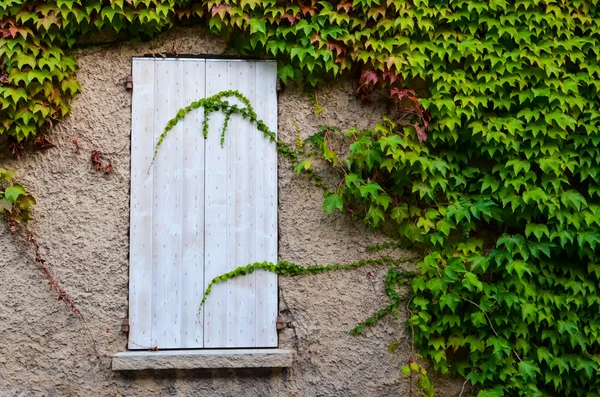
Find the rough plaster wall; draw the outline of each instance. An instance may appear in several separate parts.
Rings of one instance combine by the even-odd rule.
[[[297,278],[280,277],[280,308],[291,328],[280,334],[280,346],[298,351],[294,367],[286,371],[182,371],[114,373],[110,370],[110,356],[126,348],[126,336],[119,331],[121,319],[127,315],[128,266],[130,94],[122,86],[130,70],[131,56],[171,51],[175,42],[181,54],[221,54],[223,43],[195,29],[178,29],[148,43],[129,42],[107,48],[94,47],[75,52],[80,64],[78,76],[84,90],[73,102],[72,116],[52,130],[51,137],[57,147],[41,152],[27,154],[20,162],[5,157],[1,163],[16,170],[20,181],[39,199],[30,228],[36,234],[50,268],[67,289],[86,318],[101,358],[96,358],[91,342],[79,323],[55,297],[29,255],[24,241],[16,242],[3,226],[0,231],[0,396],[402,396],[408,396],[408,381],[398,370],[407,357],[405,349],[390,355],[386,348],[394,339],[403,337],[402,329],[389,318],[359,337],[348,336],[348,330],[385,304],[383,267]],[[321,210],[322,192],[291,172],[287,163],[280,159],[279,174],[280,259],[306,264],[348,262],[367,257],[366,247],[380,239],[344,217],[327,217]],[[383,109],[360,105],[353,94],[353,80],[333,83],[319,91],[319,102],[326,110],[319,116],[313,114],[309,96],[298,86],[288,86],[279,98],[279,137],[293,143],[296,121],[303,136],[314,133],[321,124],[367,127],[378,120]],[[108,177],[90,169],[90,151],[101,150],[113,162],[116,172]],[[458,396],[460,386],[439,378],[439,396]],[[82,150],[77,152],[71,140],[77,136]]]

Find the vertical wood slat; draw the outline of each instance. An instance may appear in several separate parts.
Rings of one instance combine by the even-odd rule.
[[[227,152],[221,145],[220,138],[225,115],[220,112],[211,113],[208,136],[205,142],[205,265],[204,288],[216,277],[226,273],[227,269],[227,204]],[[227,345],[227,283],[218,283],[213,286],[209,297],[204,306],[204,347],[223,347]],[[227,63],[223,61],[214,61],[206,60],[206,93],[207,97],[228,89],[228,76]]]
[[[204,290],[204,151],[204,139],[202,130],[203,108],[199,108],[187,114],[185,118],[179,122],[182,124],[183,152],[183,202],[182,267],[181,271],[182,283],[182,299],[181,348],[200,348],[204,346],[203,327],[203,313],[198,311]],[[205,96],[205,60],[183,60],[183,80],[184,84],[182,97],[184,107]]]
[[[258,159],[255,163],[261,167],[257,172],[255,181],[256,191],[259,197],[255,208],[257,221],[255,230],[257,238],[256,245],[257,254],[256,261],[277,262],[278,256],[277,246],[278,242],[278,208],[277,191],[278,187],[277,176],[277,156],[275,144],[261,136],[256,143]],[[256,274],[256,347],[278,347],[278,340],[276,326],[276,319],[278,311],[278,282],[277,275],[271,272],[259,270]],[[277,131],[277,96],[276,87],[277,71],[275,62],[256,62],[256,101],[254,105],[259,118],[263,120],[271,131]]]
[[[152,302],[153,312],[152,335],[153,344],[161,348],[180,348],[181,306],[181,275],[182,195],[182,142],[182,124],[178,123],[171,131],[161,146],[153,168],[154,178],[153,239],[153,293]],[[182,106],[181,98],[183,89],[182,72],[182,63],[174,60],[155,60],[155,129],[154,134],[157,140],[167,124],[168,120],[173,117]]]
[[[254,143],[256,136],[255,126],[237,115],[233,115],[226,135],[228,157],[227,194],[228,200],[227,239],[228,263],[227,270],[231,271],[240,266],[245,266],[255,261],[255,243],[254,214],[251,210],[254,206],[254,180],[253,169],[255,160]],[[255,274],[251,273],[228,281],[227,302],[227,347],[255,346]],[[256,76],[253,62],[229,61],[228,65],[229,77],[229,89],[238,91],[249,99],[251,103],[255,103],[255,94]],[[246,106],[236,99],[231,99],[240,106]]]
[[[154,142],[154,120],[153,116],[154,102],[154,61],[150,59],[135,60],[132,64],[132,75],[136,87],[132,95],[131,170],[130,233],[130,277],[129,320],[130,328],[128,349],[146,349],[151,346],[152,294],[152,199],[153,173],[148,173],[152,155]]]

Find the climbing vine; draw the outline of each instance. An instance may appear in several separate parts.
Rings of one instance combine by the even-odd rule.
[[[0,132],[21,141],[44,130],[69,112],[68,100],[81,89],[75,77],[77,62],[67,52],[80,38],[106,28],[125,35],[151,36],[175,24],[200,20],[242,54],[265,54],[279,59],[281,80],[304,78],[310,85],[355,68],[363,69],[358,94],[366,100],[373,86],[384,83],[395,102],[401,104],[404,116],[387,119],[371,130],[341,132],[328,128],[317,138],[320,156],[341,174],[340,184],[326,193],[324,207],[328,212],[341,211],[384,232],[393,240],[412,243],[427,252],[412,283],[411,319],[417,346],[439,372],[463,375],[480,390],[477,396],[600,396],[600,324],[598,289],[600,270],[596,257],[600,242],[599,187],[600,154],[599,150],[600,10],[597,0],[367,0],[335,1],[297,0],[285,3],[269,0],[194,1],[158,0],[6,0],[0,4]],[[213,98],[214,109],[244,115],[253,122],[249,108],[235,110],[221,98]],[[348,153],[334,151],[331,141],[349,139]],[[310,157],[294,165],[299,172],[313,172]]]
[[[558,147],[551,157],[546,151],[521,158],[505,147],[505,154],[492,157],[486,144],[471,135],[458,140],[433,138],[423,142],[421,131],[403,118],[399,124],[386,116],[383,122],[368,130],[351,129],[345,133],[327,126],[306,141],[296,143],[304,155],[291,157],[296,171],[314,177],[311,157],[316,155],[340,173],[340,183],[325,193],[323,208],[328,212],[342,211],[371,227],[382,231],[396,243],[383,243],[374,250],[407,243],[426,251],[417,275],[398,270],[392,258],[372,262],[391,265],[386,280],[386,291],[391,303],[350,332],[356,335],[388,314],[398,315],[402,308],[397,288],[412,278],[409,327],[421,354],[430,360],[437,371],[465,376],[479,391],[477,396],[597,395],[598,389],[600,305],[596,287],[600,279],[600,267],[594,257],[600,239],[596,181],[586,171],[596,160],[575,161],[576,153],[597,153],[588,131],[573,130],[561,140],[553,136],[542,144]],[[255,263],[215,278],[206,290],[203,303],[215,283],[259,269],[290,275],[316,273],[343,268],[339,265],[303,267],[283,262],[279,264]],[[423,374],[416,363],[403,372]],[[334,151],[340,142],[348,142],[348,150]],[[182,116],[181,112],[167,127],[162,138]],[[517,137],[508,148],[521,145]],[[219,94],[207,101],[219,103]],[[425,377],[418,383],[427,386],[429,379]],[[249,118],[259,125],[255,115]]]
[[[34,197],[25,190],[23,186],[14,182],[15,173],[11,170],[0,168],[0,212],[7,223],[10,231],[15,232],[19,224],[24,224],[29,220],[32,208],[36,203]]]
[[[487,114],[486,123],[474,122],[478,131],[466,130],[455,140],[449,134],[435,134],[423,143],[416,128],[398,124],[388,119],[371,130],[350,130],[345,135],[331,130],[320,142],[321,156],[340,172],[342,179],[335,190],[325,194],[324,209],[329,212],[342,211],[372,227],[384,231],[391,239],[412,243],[426,250],[427,254],[418,266],[419,275],[413,279],[410,325],[421,354],[431,360],[436,370],[462,375],[480,390],[477,396],[594,396],[600,393],[597,375],[600,361],[600,323],[598,290],[600,270],[596,257],[600,239],[597,170],[597,130],[590,129],[584,112],[571,116],[575,124],[561,127],[554,119],[545,120],[541,106],[548,105],[543,98],[536,98],[538,116],[516,134],[507,124],[497,125],[493,115]],[[347,151],[342,158],[329,143],[337,139],[351,140]],[[545,130],[530,131],[536,120],[546,125]],[[504,134],[499,142],[488,136],[495,131]]]
[[[225,133],[227,129],[228,123],[232,115],[238,115],[256,125],[257,128],[270,142],[275,144],[278,152],[294,163],[297,159],[297,153],[288,145],[276,139],[276,133],[270,130],[266,124],[261,120],[259,120],[249,100],[238,91],[234,90],[228,90],[216,94],[206,98],[202,98],[181,109],[177,112],[176,116],[169,120],[157,143],[153,158],[150,167],[158,154],[158,150],[171,129],[190,112],[201,107],[204,109],[204,115],[202,123],[202,129],[204,138],[208,136],[209,120],[211,114],[217,111],[222,111],[225,116],[220,139],[221,145],[224,145],[225,139]],[[226,98],[234,98],[240,100],[244,106],[240,106],[230,103]]]
[[[50,290],[56,292],[56,299],[64,304],[67,310],[73,314],[81,323],[86,333],[89,337],[94,351],[97,357],[99,357],[94,338],[87,323],[86,319],[64,287],[54,276],[52,272],[47,265],[47,260],[42,254],[37,240],[33,233],[27,229],[27,224],[30,218],[33,207],[37,204],[35,198],[21,185],[14,182],[15,172],[12,170],[0,168],[0,214],[6,222],[9,230],[13,235],[16,240],[20,238],[29,248],[30,255],[39,270],[47,280]]]

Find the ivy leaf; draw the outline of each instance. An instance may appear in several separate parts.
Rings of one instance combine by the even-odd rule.
[[[577,240],[579,247],[583,249],[584,245],[589,245],[592,250],[595,250],[596,246],[596,245],[600,243],[600,235],[599,233],[591,232],[580,232],[577,236]]]
[[[514,247],[518,248],[518,251],[522,251],[525,243],[525,241],[521,235],[513,235],[503,234],[497,241],[496,245],[499,247],[500,245],[504,245],[508,251],[513,251]]]
[[[345,176],[345,183],[347,187],[355,186],[356,187],[360,187],[363,183],[364,185],[364,180],[358,174],[352,173],[350,173]]]
[[[399,135],[393,134],[392,135],[384,136],[379,139],[379,141],[382,151],[388,149],[387,154],[394,154],[397,150],[398,146],[403,146],[403,139]]]
[[[578,333],[578,328],[575,322],[571,320],[564,321],[560,320],[562,321],[558,321],[558,329],[560,334],[568,333],[570,335],[574,335],[577,331]]]
[[[519,368],[519,372],[523,378],[524,380],[535,379],[536,375],[541,373],[539,366],[532,361],[528,360],[530,361],[523,361],[519,362],[518,366]]]
[[[403,203],[398,206],[394,207],[391,212],[391,217],[398,223],[402,223],[404,220],[409,218],[409,214],[408,205],[407,203]]]
[[[506,268],[509,273],[512,273],[513,269],[517,274],[519,279],[522,279],[524,274],[527,273],[531,276],[532,272],[530,268],[525,261],[520,260],[516,260],[514,261],[510,261],[507,266]]]
[[[482,282],[478,279],[476,275],[470,272],[468,272],[464,274],[464,279],[462,280],[462,284],[470,291],[476,290],[477,291],[481,291],[483,290],[483,286]]]
[[[4,213],[4,211],[12,212],[13,208],[13,202],[5,198],[1,198],[3,199],[0,199],[0,213]]]
[[[278,68],[278,76],[282,81],[285,84],[289,79],[293,80],[295,77],[295,73],[294,68],[290,65],[285,65],[284,67]]]
[[[61,83],[61,89],[65,92],[69,92],[69,94],[73,96],[74,95],[80,91],[81,91],[81,87],[79,83],[76,79],[72,78],[66,78],[68,79],[64,79]]]
[[[119,12],[119,10],[115,8],[109,7],[105,7],[102,9],[101,16],[103,18],[109,19],[108,20],[111,24],[115,16],[115,14]]]
[[[525,233],[527,237],[531,235],[532,234],[534,234],[538,240],[541,240],[543,236],[545,236],[549,237],[550,234],[547,226],[542,224],[537,224],[531,223],[526,226]]]
[[[438,296],[443,293],[446,292],[448,285],[445,281],[440,278],[433,278],[427,282],[427,288],[432,292],[434,296]]]
[[[574,190],[569,190],[562,193],[560,198],[562,203],[567,207],[571,206],[579,211],[582,204],[587,206],[587,202],[583,196],[578,192]]]
[[[578,357],[577,360],[577,364],[575,368],[576,372],[581,370],[585,371],[587,376],[591,379],[598,369],[598,364],[597,364],[593,361],[580,357]]]
[[[412,285],[414,293],[416,293],[419,291],[424,291],[426,288],[426,284],[424,278],[420,277],[415,277],[413,280]]]
[[[16,61],[18,69],[23,69],[26,65],[32,67],[30,68],[35,68],[36,66],[36,60],[34,56],[23,52],[23,53],[18,54],[14,59]]]
[[[294,171],[298,174],[298,175],[306,171],[311,171],[312,169],[312,160],[310,159],[306,159],[302,161],[295,167]]]
[[[449,236],[450,234],[450,230],[456,227],[450,222],[446,220],[442,219],[443,220],[438,221],[436,225],[436,229],[443,233],[444,235]]]
[[[569,366],[567,362],[567,361],[560,357],[554,357],[551,362],[550,365],[551,368],[557,367],[559,371],[559,373],[561,376],[563,372],[568,372],[569,370]]]
[[[251,33],[258,33],[256,32],[262,33],[266,35],[267,33],[265,21],[257,19],[252,18],[249,22],[250,30]]]
[[[15,184],[15,185],[7,187],[4,192],[4,197],[10,201],[12,202],[16,202],[20,195],[26,196],[27,194],[25,190],[21,185]]]
[[[382,159],[381,153],[374,149],[372,148],[367,150],[364,156],[365,163],[367,164],[369,170],[373,168],[374,167],[376,163],[380,163]]]
[[[484,313],[480,311],[471,314],[471,320],[474,326],[476,327],[480,327],[484,325],[487,325],[487,321]]]
[[[537,321],[538,317],[537,313],[538,313],[537,307],[534,305],[530,303],[526,303],[522,305],[522,316],[524,320],[531,319],[531,321]]]
[[[493,389],[491,390],[484,390],[480,391],[477,395],[477,397],[504,397],[505,395],[502,389]]]
[[[341,194],[327,193],[325,195],[325,199],[323,205],[323,209],[328,213],[332,215],[336,208],[341,212],[344,206],[343,198]]]
[[[37,81],[42,84],[43,84],[45,80],[52,80],[52,76],[50,72],[45,70],[32,70],[28,72],[28,77],[29,81],[39,80]]]
[[[448,293],[450,294],[445,294],[440,297],[440,308],[443,308],[442,309],[447,306],[449,308],[454,312],[455,312],[458,306],[461,301],[459,296],[457,294],[453,293]]]
[[[363,198],[369,197],[376,198],[378,197],[378,192],[382,192],[383,190],[379,184],[375,182],[369,182],[366,184],[362,185],[359,187],[360,193]]]
[[[2,179],[7,182],[10,182],[15,176],[16,175],[14,171],[10,169],[8,169],[0,168],[0,179]]]
[[[380,223],[379,222],[384,220],[385,216],[383,211],[380,207],[376,206],[370,206],[365,219],[369,220],[370,219],[373,225],[376,226]]]

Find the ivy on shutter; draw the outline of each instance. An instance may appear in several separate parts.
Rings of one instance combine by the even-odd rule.
[[[152,169],[148,172],[155,145],[167,122],[181,108],[193,101],[226,90],[238,90],[250,100],[260,118],[275,132],[277,125],[276,63],[269,61],[252,61],[134,58],[133,67],[130,261],[130,349],[218,348],[225,347],[277,347],[276,317],[277,313],[277,275],[262,271],[215,285],[203,309],[198,310],[206,285],[216,276],[253,262],[277,261],[277,160],[275,148],[252,124],[238,116],[232,115],[223,147],[220,138],[224,117],[220,112],[211,114],[208,138],[202,136],[203,109],[192,111],[172,130],[161,146]]]

